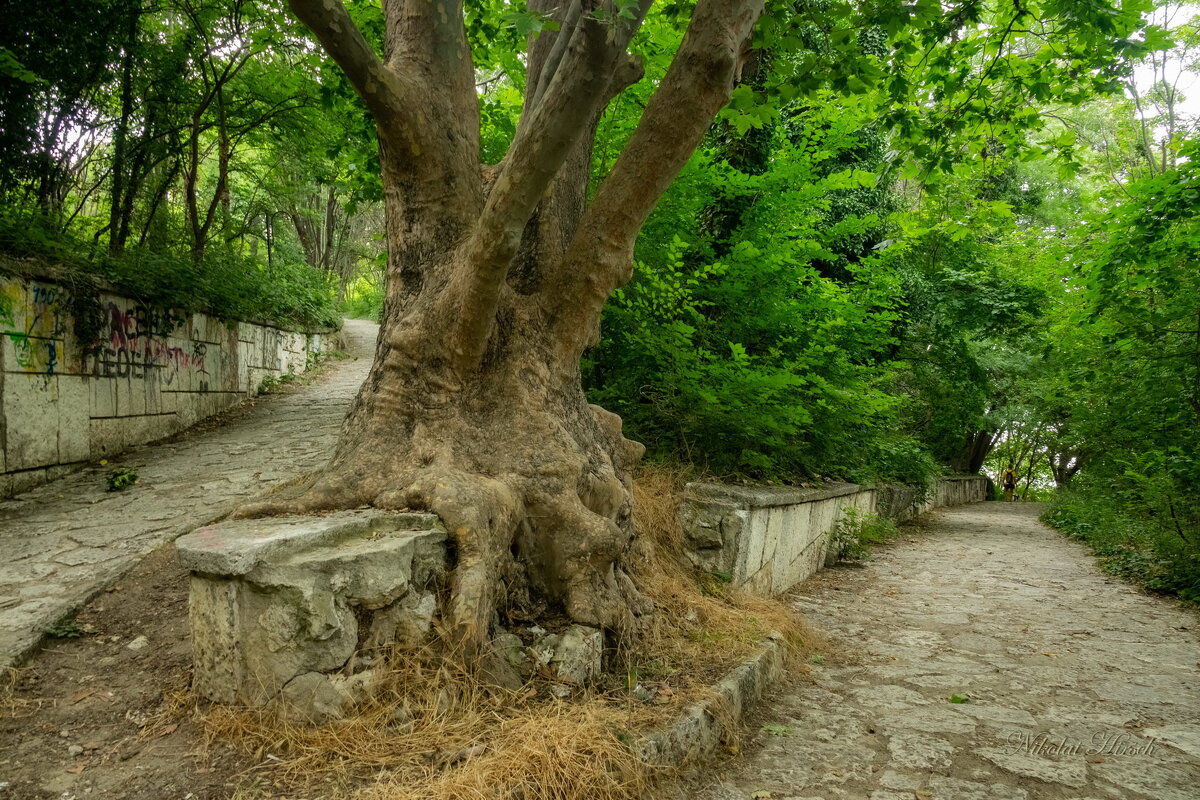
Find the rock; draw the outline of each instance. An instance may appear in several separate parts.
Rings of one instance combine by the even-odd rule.
[[[894,766],[910,770],[936,770],[948,768],[952,762],[955,749],[951,743],[941,738],[919,733],[898,733],[890,736],[889,747]]]
[[[377,649],[393,644],[403,647],[418,647],[424,643],[432,626],[432,622],[436,609],[436,597],[431,593],[410,590],[404,597],[392,604],[375,612],[372,616],[370,632],[367,642],[367,649]]]
[[[354,511],[322,517],[296,516],[261,519],[228,521],[200,528],[178,539],[176,545],[182,565],[196,573],[226,576],[244,575],[267,561],[337,542],[349,536],[381,530],[397,530],[402,527],[412,530],[434,530],[437,526],[437,516],[428,514],[396,514],[378,511]]]
[[[284,715],[289,718],[301,720],[316,725],[341,718],[352,701],[348,694],[337,686],[325,675],[313,671],[294,678],[283,689],[279,698]]]
[[[976,754],[990,761],[1003,769],[1020,776],[1048,783],[1062,784],[1074,788],[1082,787],[1087,781],[1087,769],[1084,764],[1053,760],[1037,756],[1014,752],[1004,748],[992,748],[986,747],[975,749]]]
[[[533,666],[521,639],[513,633],[501,633],[492,639],[492,647],[498,653],[511,665],[519,671],[532,673]]]
[[[374,670],[364,670],[349,676],[337,675],[330,677],[330,683],[353,705],[364,703],[371,697],[377,676]]]
[[[532,674],[535,667],[526,654],[523,643],[518,636],[508,633],[501,633],[492,639],[489,653],[484,656],[483,671],[491,683],[512,690],[519,689]]]
[[[403,613],[397,621],[396,632],[397,642],[407,646],[418,646],[423,644],[430,631],[437,606],[435,596],[431,593],[410,592],[400,603]]]
[[[603,633],[598,629],[580,625],[573,625],[559,637],[550,660],[550,665],[556,676],[576,686],[585,686],[594,680],[601,672],[603,648]]]
[[[133,651],[139,651],[148,647],[150,643],[147,637],[141,634],[131,641],[126,645],[126,649]]]
[[[81,755],[84,751],[83,747],[77,744],[73,744],[68,747],[68,755],[73,757]]]
[[[398,705],[388,714],[388,725],[402,728],[411,726],[414,721],[414,716],[410,709],[404,705]]]

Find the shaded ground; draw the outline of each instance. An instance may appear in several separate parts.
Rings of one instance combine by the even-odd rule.
[[[700,793],[703,800],[848,798],[876,800],[983,800],[1119,798],[1131,800],[1196,800],[1200,791],[1200,619],[1195,613],[1145,594],[1099,572],[1084,548],[1039,524],[1036,504],[985,503],[940,511],[877,554],[864,568],[825,571],[806,583],[795,599],[808,621],[840,651],[811,666],[812,678],[785,692],[765,712],[764,723],[743,761],[726,764],[724,778]]]
[[[20,671],[7,696],[0,697],[0,800],[81,800],[95,797],[128,800],[207,800],[232,797],[239,786],[243,790],[270,784],[270,774],[254,767],[271,765],[269,759],[246,760],[219,743],[203,748],[203,733],[185,694],[190,678],[190,642],[187,629],[187,574],[176,562],[174,549],[167,544],[139,564],[125,578],[89,603],[77,616],[77,624],[86,631],[75,638],[48,639],[30,665]]]
[[[202,424],[166,443],[136,448],[104,468],[95,466],[0,504],[0,670],[13,664],[37,644],[44,630],[124,573],[158,545],[228,513],[239,502],[319,466],[328,457],[349,404],[369,369],[377,325],[348,319],[344,331],[352,360],[336,362],[316,382],[243,404],[221,416],[220,426]],[[114,465],[137,469],[139,484],[119,493],[105,492],[105,472]]]

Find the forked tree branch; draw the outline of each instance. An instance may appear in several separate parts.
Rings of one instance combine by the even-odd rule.
[[[402,111],[405,93],[399,76],[385,65],[350,17],[341,0],[288,0],[289,6],[296,17],[314,33],[325,51],[331,56],[347,76],[356,92],[381,126],[405,125],[405,120]]]
[[[524,227],[583,131],[588,128],[599,107],[610,99],[610,89],[616,76],[628,81],[630,68],[625,48],[634,32],[623,30],[614,35],[613,26],[590,16],[581,16],[572,29],[561,32],[570,38],[560,59],[556,59],[553,74],[543,75],[539,101],[529,109],[489,191],[485,207],[466,249],[464,284],[456,294],[461,305],[453,346],[459,375],[472,371],[482,359],[507,271],[519,247]]]
[[[699,0],[679,49],[663,81],[649,101],[631,139],[597,193],[568,248],[562,268],[543,293],[543,304],[566,359],[577,357],[594,341],[599,312],[612,292],[631,277],[633,244],[648,215],[697,147],[716,114],[728,102],[746,53],[751,33],[763,7],[763,0]]]

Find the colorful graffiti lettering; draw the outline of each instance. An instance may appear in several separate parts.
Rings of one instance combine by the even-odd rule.
[[[97,356],[96,375],[110,377],[144,379],[148,371],[157,372],[162,383],[168,386],[173,385],[181,371],[188,370],[207,375],[204,344],[196,343],[190,352],[180,347],[169,344],[164,337],[153,332],[165,326],[153,310],[140,306],[127,311],[110,301],[107,305],[109,337]]]

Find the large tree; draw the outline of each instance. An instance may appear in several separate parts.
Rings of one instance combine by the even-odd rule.
[[[470,649],[484,641],[498,596],[529,591],[561,607],[578,622],[618,631],[648,606],[625,572],[632,539],[630,472],[644,448],[622,436],[620,418],[587,402],[580,381],[580,355],[597,340],[601,309],[611,292],[630,278],[634,240],[649,212],[696,147],[734,87],[763,0],[699,0],[675,58],[618,161],[588,202],[591,147],[600,113],[617,93],[642,77],[642,65],[626,51],[651,3],[578,0],[558,9],[554,0],[532,0],[529,10],[558,18],[558,30],[544,32],[530,43],[523,115],[512,144],[500,164],[481,168],[479,102],[461,0],[384,0],[385,53],[377,56],[339,0],[290,0],[291,7],[349,78],[377,124],[387,216],[389,279],[374,365],[347,418],[332,462],[299,497],[250,508],[247,513],[278,513],[358,506],[427,509],[437,514],[454,537],[457,558],[445,623],[456,639]]]
[[[643,223],[729,98],[752,51],[750,39],[764,0],[697,0],[673,60],[657,84],[622,154],[591,193],[589,185],[592,146],[600,116],[611,98],[642,78],[643,65],[626,50],[654,0],[528,0],[528,12],[554,22],[528,41],[522,114],[512,143],[498,165],[481,167],[479,94],[461,0],[383,0],[383,55],[377,53],[339,0],[289,0],[291,8],[345,73],[377,125],[389,251],[388,283],[375,361],[344,425],[333,460],[296,496],[248,507],[244,514],[300,512],[359,506],[426,509],[438,514],[455,539],[457,560],[444,622],[454,639],[472,651],[485,640],[496,605],[530,595],[560,607],[575,621],[620,632],[648,607],[626,572],[632,542],[630,472],[644,448],[622,436],[620,418],[587,402],[580,381],[580,356],[598,340],[601,310],[609,296],[631,277],[633,245]],[[824,70],[814,68],[815,53],[782,56],[777,63],[793,69],[791,95],[826,80],[838,91],[866,91],[864,80],[887,85],[899,142],[921,133],[935,140],[916,155],[931,166],[947,164],[1008,125],[1029,126],[1031,100],[1110,80],[1112,38],[1126,34],[1138,11],[1124,8],[1116,24],[1110,7],[1052,7],[1044,16],[1066,20],[1047,29],[1040,12],[1019,4],[985,11],[983,4],[867,3],[862,20],[893,36],[892,78],[853,36],[854,3],[787,4],[802,26],[834,19]],[[924,76],[918,86],[901,78],[909,71]],[[984,91],[1003,75],[1004,92]]]

